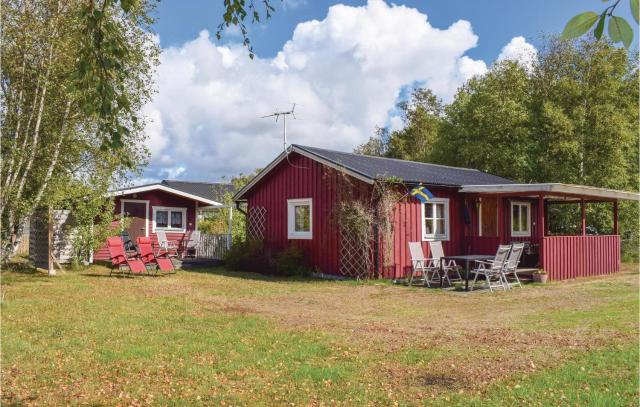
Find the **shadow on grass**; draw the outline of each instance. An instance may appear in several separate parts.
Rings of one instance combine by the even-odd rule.
[[[110,274],[106,272],[89,271],[85,272],[79,273],[79,275],[87,277],[98,278],[155,278],[166,277],[171,276],[176,274],[175,272],[171,273],[129,273],[115,272]]]
[[[240,279],[271,282],[281,283],[302,282],[308,282],[329,281],[327,280],[311,276],[286,276],[263,274],[254,272],[236,271],[229,270],[220,265],[215,267],[195,267],[181,270],[181,272],[194,273],[208,274]]]

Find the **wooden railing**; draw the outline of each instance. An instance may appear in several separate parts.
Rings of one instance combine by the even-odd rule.
[[[544,263],[543,268],[548,274],[550,279],[560,280],[586,276],[593,276],[620,271],[620,235],[588,235],[586,236],[555,236],[545,237],[543,249]]]
[[[219,235],[200,233],[200,240],[197,251],[197,257],[200,258],[222,260],[224,257],[230,246],[230,236],[226,234]]]

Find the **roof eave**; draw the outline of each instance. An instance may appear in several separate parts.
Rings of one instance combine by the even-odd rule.
[[[500,184],[478,185],[462,185],[459,192],[468,193],[551,193],[574,195],[580,195],[598,198],[611,199],[634,200],[640,200],[640,194],[633,192],[588,186],[557,183],[539,183],[537,184]]]
[[[111,197],[122,196],[137,193],[146,192],[154,190],[159,190],[183,197],[198,201],[198,202],[221,208],[225,207],[227,206],[219,202],[182,191],[175,189],[159,183],[160,184],[153,184],[122,189],[108,192],[107,195]]]

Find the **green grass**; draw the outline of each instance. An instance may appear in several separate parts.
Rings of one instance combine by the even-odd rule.
[[[608,349],[586,352],[559,367],[550,369],[538,374],[521,376],[488,388],[481,396],[468,397],[457,395],[447,400],[437,400],[443,404],[449,403],[475,406],[532,405],[542,406],[555,405],[578,406],[638,406],[638,348],[637,343]]]
[[[507,293],[465,296],[377,283],[332,282],[303,279],[281,279],[215,269],[209,273],[181,272],[163,277],[109,278],[104,268],[96,267],[51,278],[38,273],[3,271],[2,276],[2,404],[132,404],[187,405],[199,404],[266,405],[300,404],[385,405],[455,404],[468,405],[613,405],[637,405],[637,338],[638,282],[635,274],[530,287]]]

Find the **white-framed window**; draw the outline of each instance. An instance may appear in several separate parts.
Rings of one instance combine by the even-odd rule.
[[[312,230],[313,226],[312,217],[313,212],[312,207],[312,198],[306,198],[302,199],[287,199],[288,239],[312,239]]]
[[[153,206],[153,222],[152,227],[153,231],[158,230],[163,230],[175,232],[180,232],[184,233],[186,229],[186,214],[187,208],[171,207]]]
[[[531,204],[528,202],[523,202],[511,201],[511,236],[531,236]]]
[[[421,216],[422,220],[422,241],[445,240],[449,240],[449,198],[434,198],[425,203],[422,204]]]

